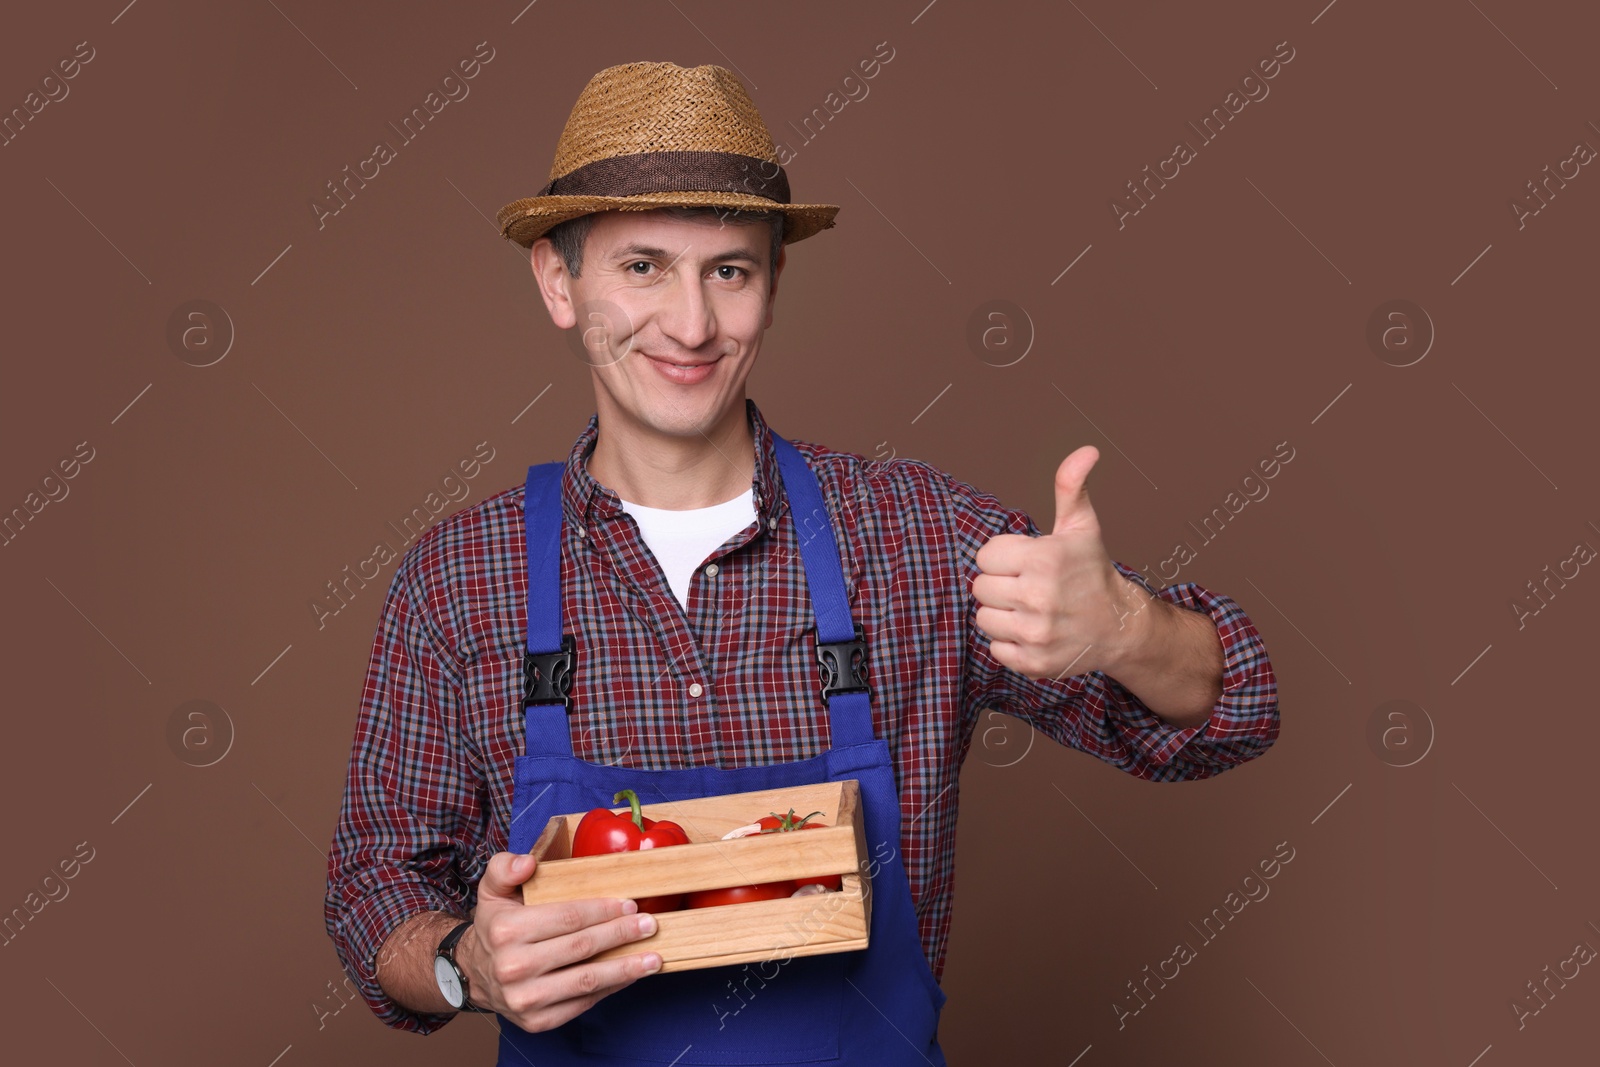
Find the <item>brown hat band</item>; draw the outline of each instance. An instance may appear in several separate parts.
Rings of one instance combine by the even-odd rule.
[[[783,168],[774,162],[742,154],[716,151],[661,151],[610,157],[590,162],[548,183],[536,196],[589,196],[622,197],[665,191],[706,191],[745,193],[786,204],[790,202],[789,182]]]

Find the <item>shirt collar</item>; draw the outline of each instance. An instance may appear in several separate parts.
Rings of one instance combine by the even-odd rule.
[[[578,437],[568,455],[562,479],[562,494],[566,520],[586,526],[592,521],[603,521],[625,513],[617,493],[596,480],[588,471],[587,461],[598,439],[599,415],[594,413]],[[754,505],[762,530],[770,529],[787,506],[779,490],[781,480],[771,431],[753,400],[746,396],[746,413],[756,447],[756,460],[752,484]]]

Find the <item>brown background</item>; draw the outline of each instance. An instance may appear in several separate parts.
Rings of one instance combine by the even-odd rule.
[[[1600,178],[1587,167],[1519,231],[1508,200],[1599,132],[1593,13],[1488,0],[1390,5],[1105,3],[804,4],[756,21],[751,4],[506,4],[108,3],[9,12],[0,43],[6,111],[84,39],[96,56],[0,155],[7,219],[0,509],[8,513],[82,440],[96,456],[0,555],[7,628],[6,850],[0,912],[20,906],[82,841],[95,851],[57,900],[0,948],[12,1045],[31,1063],[489,1063],[493,1024],[466,1016],[426,1042],[382,1028],[349,994],[322,922],[325,862],[384,575],[319,631],[308,604],[483,439],[497,449],[468,502],[519,482],[527,464],[563,456],[593,408],[587,375],[539,304],[526,264],[487,219],[542,184],[570,103],[594,70],[639,58],[737,67],[776,136],[792,144],[795,198],[842,204],[837,228],[795,247],[751,391],[778,432],[856,452],[921,458],[1049,521],[1055,464],[1083,442],[1103,450],[1090,484],[1112,556],[1151,575],[1180,539],[1200,548],[1180,577],[1235,596],[1262,630],[1281,684],[1282,738],[1264,758],[1205,783],[1148,785],[994,715],[967,763],[943,1039],[953,1063],[1539,1064],[1593,1054],[1600,981],[1588,966],[1519,1031],[1511,1000],[1600,932],[1593,822],[1593,577],[1586,568],[1519,631],[1511,601],[1582,542],[1598,547],[1591,307]],[[1269,88],[1120,232],[1107,204],[1286,39],[1296,52]],[[319,231],[310,203],[483,40],[495,55],[452,105]],[[225,308],[237,337],[215,365],[167,342],[168,318],[196,298]],[[1283,440],[1296,457],[1211,545],[1189,530]],[[1025,311],[1034,343],[1014,366],[967,343],[969,320],[996,298]],[[1190,929],[1283,841],[1296,856],[1213,944]],[[884,40],[895,56],[809,144],[787,132]],[[1413,349],[1368,346],[1368,317],[1394,298],[1421,305],[1438,336],[1419,363],[1426,325],[1409,321]],[[1199,955],[1121,1029],[1113,1006],[1182,939]],[[1409,718],[1374,721],[1393,700],[1409,701]],[[183,720],[189,700],[213,702],[210,718]]]

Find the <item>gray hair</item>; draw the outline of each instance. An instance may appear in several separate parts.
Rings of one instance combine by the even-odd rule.
[[[769,265],[769,282],[783,243],[785,216],[783,212],[775,210],[751,210],[731,209],[709,205],[671,205],[659,209],[672,218],[683,219],[714,217],[733,223],[752,222],[768,222],[771,232]],[[568,273],[574,277],[581,276],[584,246],[592,226],[595,214],[587,214],[561,222],[542,235],[549,238],[565,263]]]

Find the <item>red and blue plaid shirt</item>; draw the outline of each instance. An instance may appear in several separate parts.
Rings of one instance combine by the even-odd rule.
[[[1014,715],[1048,736],[1145,780],[1170,781],[1209,777],[1262,754],[1279,734],[1275,676],[1257,630],[1235,601],[1190,582],[1158,590],[1119,562],[1118,571],[1168,601],[1209,615],[1226,651],[1222,694],[1206,723],[1186,729],[1168,724],[1103,672],[1037,681],[997,663],[975,621],[975,552],[998,533],[1040,534],[1030,517],[919,460],[877,461],[796,441],[814,471],[834,520],[852,612],[865,631],[875,730],[890,745],[904,817],[902,848],[924,948],[936,975],[941,974],[951,916],[959,771],[986,708]],[[427,1034],[454,1016],[411,1012],[391,1000],[375,981],[375,961],[385,939],[404,919],[425,910],[467,914],[490,856],[507,846],[515,758],[524,752],[521,698],[526,578],[521,484],[437,522],[405,553],[390,586],[370,656],[341,809],[330,853],[324,920],[342,961],[381,1022]],[[594,762],[644,768],[762,764],[806,759],[829,747],[829,729],[814,651],[815,622],[767,423],[746,399],[757,452],[753,486],[757,520],[730,538],[695,571],[685,612],[616,494],[590,477],[585,461],[597,438],[598,415],[575,441],[563,474],[562,616],[576,640],[571,723],[575,756]]]

